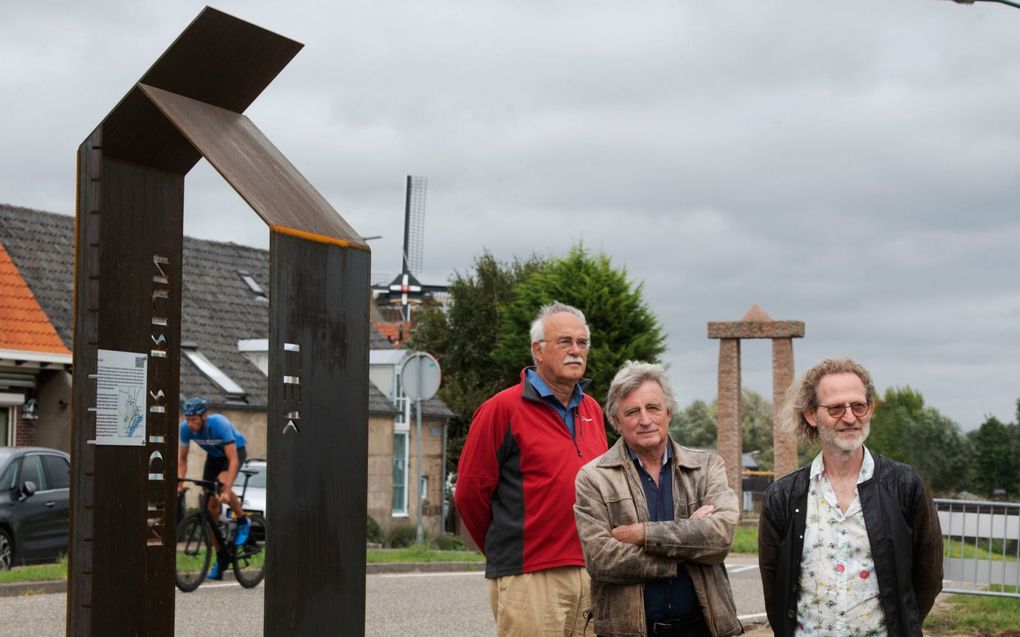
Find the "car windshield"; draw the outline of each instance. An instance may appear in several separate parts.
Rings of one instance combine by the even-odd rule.
[[[248,482],[248,487],[253,487],[266,488],[266,469],[265,465],[250,465],[245,467],[248,470],[257,471],[260,472],[251,476]]]
[[[0,469],[6,464],[10,457],[14,456],[14,449],[6,447],[0,447]]]

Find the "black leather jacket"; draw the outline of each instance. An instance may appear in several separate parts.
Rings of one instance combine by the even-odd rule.
[[[921,626],[942,587],[943,542],[937,511],[923,479],[912,467],[872,452],[875,468],[873,477],[857,486],[874,560],[880,598],[889,637],[922,635]],[[806,519],[810,464],[774,482],[766,491],[759,521],[759,563],[768,620],[777,636],[792,636],[796,630],[803,540]]]

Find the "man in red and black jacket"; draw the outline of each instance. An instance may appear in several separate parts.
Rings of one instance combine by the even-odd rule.
[[[531,349],[535,365],[522,371],[521,383],[500,392],[481,405],[475,412],[460,459],[455,494],[456,507],[469,533],[486,557],[486,576],[490,581],[490,597],[499,637],[545,635],[592,635],[584,614],[590,607],[590,583],[573,515],[576,473],[583,465],[608,450],[602,411],[596,400],[582,392],[591,334],[581,310],[555,301],[541,309],[531,328]]]

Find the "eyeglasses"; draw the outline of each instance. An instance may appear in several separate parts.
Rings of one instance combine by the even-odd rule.
[[[573,339],[569,337],[562,337],[552,341],[548,341],[544,339],[540,340],[541,343],[551,342],[558,348],[562,350],[569,350],[572,345],[576,344],[577,348],[581,350],[587,350],[590,346],[590,339],[586,338]]]
[[[870,408],[869,404],[861,402],[855,402],[836,405],[820,405],[817,407],[826,409],[831,418],[836,419],[842,418],[848,406],[853,415],[858,418],[865,416]]]

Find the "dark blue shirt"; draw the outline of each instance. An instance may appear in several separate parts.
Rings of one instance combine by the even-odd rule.
[[[575,410],[579,405],[583,397],[583,392],[579,384],[575,384],[569,404],[564,406],[548,386],[534,370],[529,368],[526,372],[526,377],[528,381],[540,395],[545,403],[549,404],[560,416],[573,438],[575,434],[575,427],[574,418]]]
[[[659,621],[694,618],[701,615],[692,581],[685,568],[678,564],[676,576],[668,579],[650,580],[645,583],[644,600],[647,621]],[[645,493],[649,514],[649,521],[674,521],[674,509],[672,489],[672,472],[673,462],[671,452],[671,445],[667,445],[664,461],[660,469],[658,487],[642,465],[635,452],[628,447],[628,452],[634,462]]]

